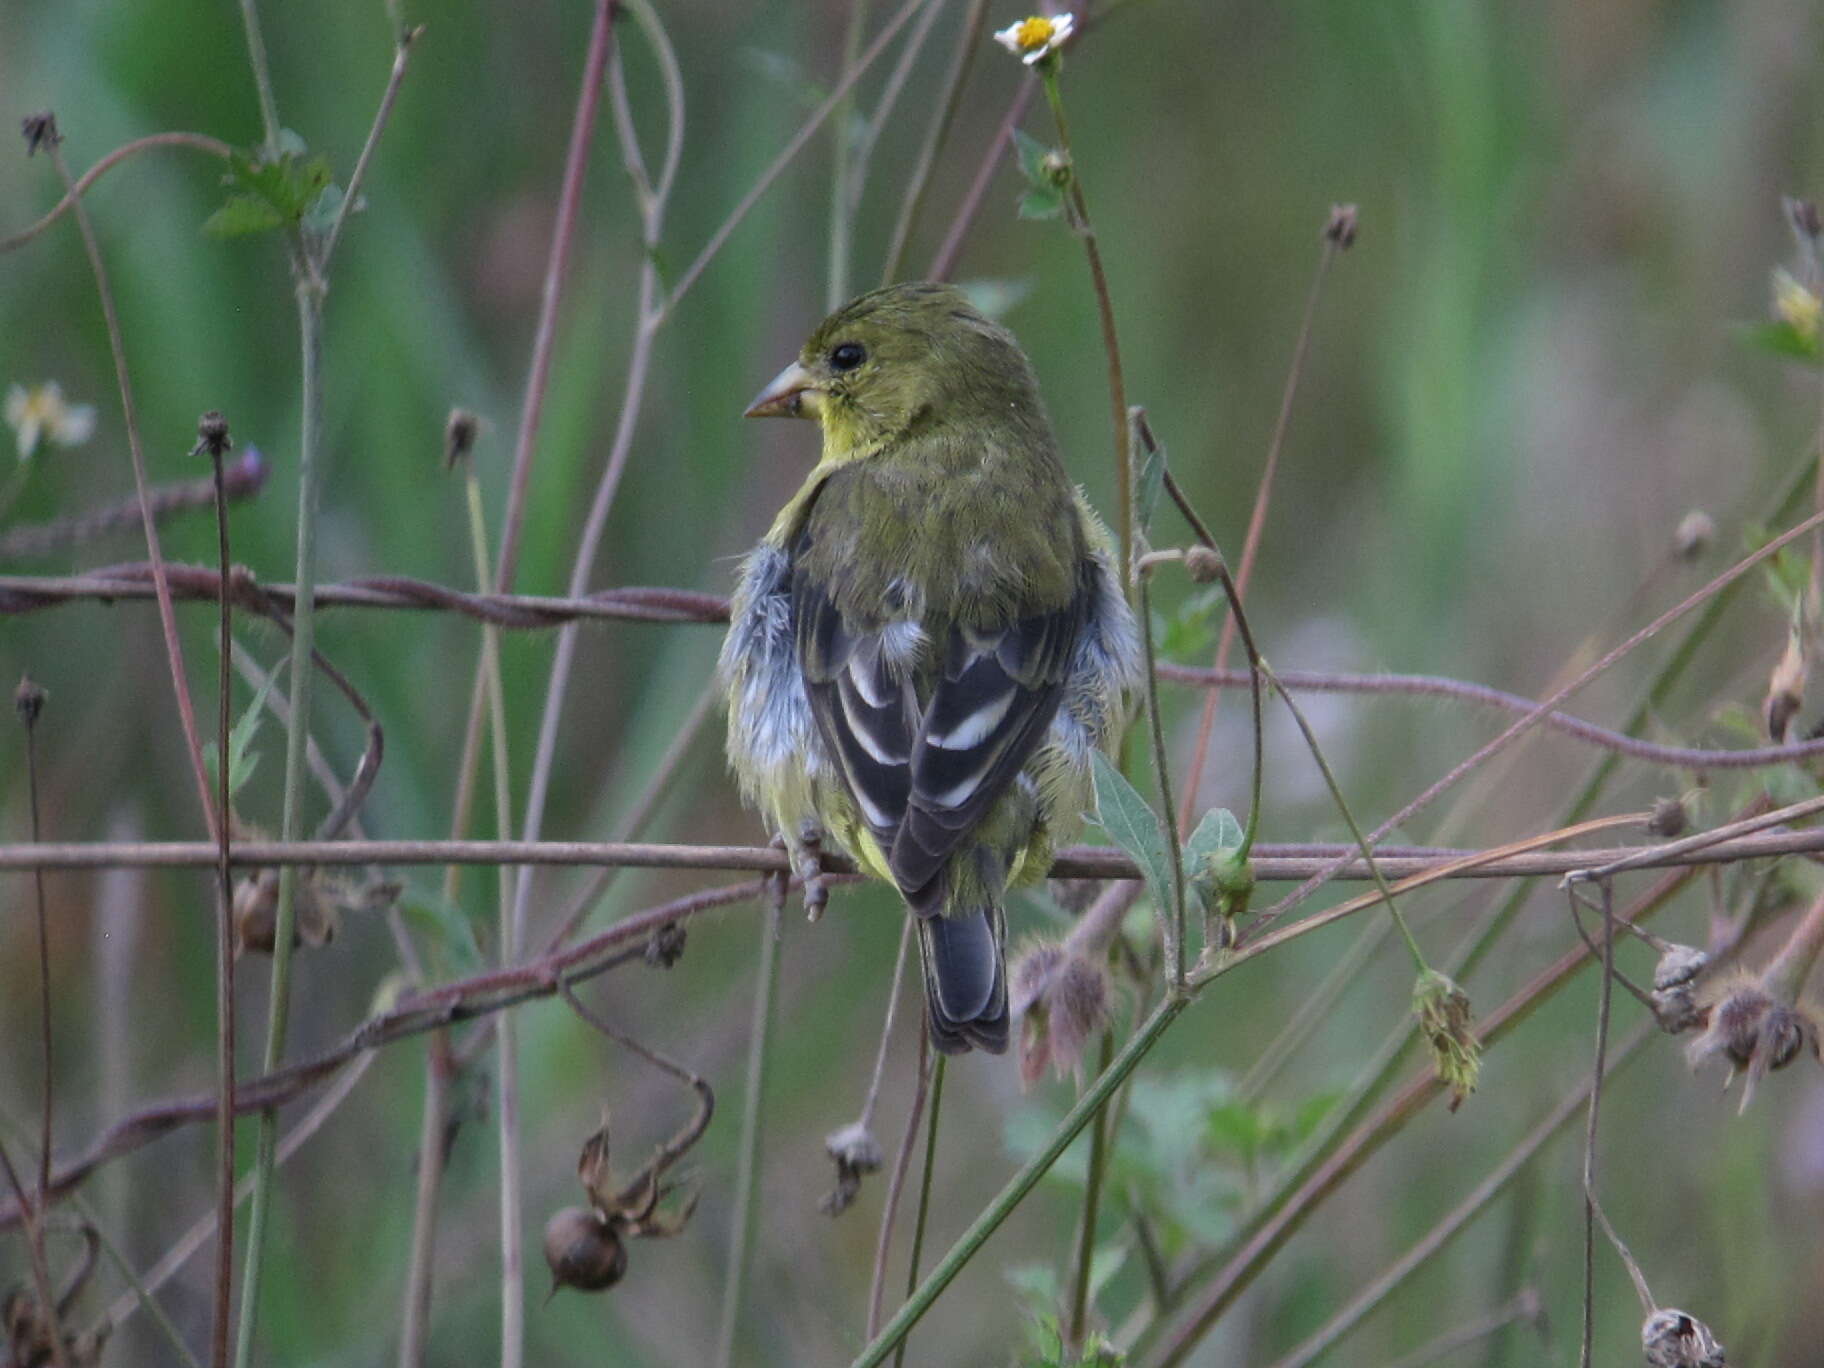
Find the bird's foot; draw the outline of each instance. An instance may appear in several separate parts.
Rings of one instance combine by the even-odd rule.
[[[813,820],[806,818],[795,836],[779,835],[772,843],[787,852],[792,871],[801,880],[803,903],[808,920],[814,923],[820,919],[828,903],[828,889],[824,879],[821,858],[824,832]]]

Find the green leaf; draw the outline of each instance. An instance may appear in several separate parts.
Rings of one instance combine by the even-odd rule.
[[[1819,337],[1802,332],[1787,321],[1778,320],[1771,322],[1739,325],[1736,330],[1737,339],[1751,348],[1786,358],[1817,364],[1824,358]]]
[[[1091,752],[1097,808],[1094,819],[1117,845],[1132,857],[1143,873],[1155,899],[1162,909],[1171,906],[1170,867],[1166,845],[1157,814],[1103,752]]]
[[[213,237],[228,239],[252,235],[282,226],[284,219],[266,200],[253,195],[242,194],[232,196],[203,222],[202,231]]]
[[[1017,216],[1023,220],[1044,221],[1058,218],[1063,214],[1064,203],[1061,192],[1054,187],[1043,185],[1035,185],[1023,193],[1017,201]]]
[[[303,138],[290,128],[281,128],[274,141],[278,152],[281,157],[299,158],[308,155],[308,148]]]
[[[301,224],[304,231],[317,238],[325,237],[332,228],[345,200],[345,193],[339,185],[332,183],[325,186],[302,217]]]
[[[1217,808],[1207,811],[1186,842],[1183,853],[1187,875],[1194,876],[1206,859],[1215,859],[1239,850],[1244,840],[1243,828],[1232,812],[1225,808]]]
[[[1052,149],[1017,128],[1013,132],[1019,166],[1026,179],[1036,186],[1051,184],[1043,168],[1044,161]]]

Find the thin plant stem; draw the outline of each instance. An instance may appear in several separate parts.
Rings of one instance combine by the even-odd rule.
[[[863,198],[874,150],[910,80],[911,75],[943,9],[946,0],[930,0],[884,83],[873,113],[865,123],[850,155],[852,167],[848,190],[851,226]]]
[[[644,257],[640,272],[635,329],[615,435],[580,535],[571,570],[569,592],[574,596],[585,592],[638,428],[654,344],[662,322],[661,285],[657,261],[665,213],[675,177],[681,145],[683,108],[674,55],[662,26],[646,0],[626,0],[659,58],[669,96],[669,131],[663,164],[655,182],[649,175],[637,139],[627,98],[618,46],[610,51],[607,74],[611,110],[627,173],[640,203]],[[542,831],[547,798],[557,755],[558,736],[578,645],[578,631],[573,623],[560,630],[548,676],[521,827],[522,838],[535,841]],[[527,925],[534,880],[526,869],[516,875],[512,917],[518,927]]]
[[[826,312],[832,312],[846,299],[855,213],[851,184],[858,178],[859,171],[852,156],[852,131],[850,125],[853,114],[852,81],[843,81],[846,92],[831,115],[832,167],[828,225],[828,255],[826,281]],[[869,8],[869,0],[849,0],[847,21],[844,30],[840,69],[846,78],[855,65]]]
[[[1074,1352],[1080,1352],[1085,1342],[1095,1246],[1095,1234],[1112,1132],[1109,1110],[1105,1108],[1097,1116],[1091,1127],[1091,1145],[1069,1324],[1067,1345]],[[1113,1056],[1113,1031],[1104,1028],[1100,1044],[1098,1073],[1106,1071]]]
[[[38,984],[38,1002],[40,1061],[40,1121],[35,1201],[41,1224],[48,1215],[51,1160],[54,1134],[54,1058],[47,913],[43,870],[33,871]],[[27,679],[22,679],[20,687],[21,705],[19,709],[25,732],[27,791],[30,839],[35,845],[41,838],[36,743],[36,724],[45,695]]]
[[[112,1303],[89,1332],[98,1335],[119,1327],[137,1309],[143,1307],[162,1320],[163,1316],[152,1298],[184,1265],[200,1246],[214,1234],[218,1219],[214,1212],[205,1212],[163,1253],[140,1282],[129,1279],[132,1289]],[[351,1062],[322,1097],[289,1130],[278,1148],[278,1162],[283,1165],[315,1134],[340,1107],[377,1058],[370,1053]],[[233,1196],[237,1205],[251,1194],[251,1176],[241,1179]],[[80,1206],[82,1199],[78,1194],[71,1197]]]
[[[426,1058],[424,1099],[422,1105],[412,1231],[405,1282],[404,1307],[399,1358],[400,1368],[416,1368],[422,1363],[428,1334],[437,1223],[437,1203],[441,1190],[448,1125],[449,1099],[453,1068],[446,1034],[441,1028],[432,1039]]]
[[[1587,1079],[1564,1098],[1462,1200],[1320,1328],[1274,1364],[1272,1368],[1305,1368],[1328,1352],[1411,1276],[1435,1257],[1445,1246],[1498,1197],[1552,1137],[1570,1123],[1592,1094],[1593,1079]],[[1654,1032],[1653,1024],[1647,1021],[1617,1050],[1614,1065],[1620,1067]]]
[[[1237,593],[1245,592],[1254,569],[1280,457],[1289,427],[1294,401],[1303,372],[1317,306],[1332,263],[1339,249],[1339,236],[1326,231],[1318,263],[1307,296],[1277,416],[1244,539],[1236,577]],[[1189,762],[1177,822],[1181,835],[1191,831],[1221,693],[1214,689],[1206,693]],[[1232,615],[1224,621],[1214,659],[1214,669],[1224,668],[1235,637],[1235,621]]]
[[[946,1059],[945,1055],[935,1054],[932,1058],[930,1093],[930,1109],[927,1121],[919,1196],[915,1216],[912,1243],[908,1258],[907,1281],[907,1298],[911,1297],[916,1289],[934,1182],[935,1158],[938,1138]],[[902,1368],[909,1336],[909,1326],[908,1335],[902,1335],[897,1344],[894,1357],[895,1368]]]
[[[1111,296],[1098,243],[1075,161],[1058,78],[1060,57],[1054,53],[1039,62],[1039,74],[1058,134],[1060,146],[1069,167],[1068,196],[1073,209],[1074,228],[1083,244],[1095,293],[1106,361],[1114,431],[1115,471],[1117,486],[1119,575],[1130,598],[1134,590],[1133,543],[1133,489],[1129,414],[1124,377]]]
[[[1414,961],[1416,970],[1422,974],[1429,972],[1429,966],[1422,951],[1395,902],[1393,892],[1341,791],[1340,786],[1304,713],[1264,663],[1261,667],[1270,683],[1290,711],[1324,780],[1329,793],[1359,849],[1373,879],[1377,890]]]
[[[870,1286],[866,1333],[870,1340],[877,1333],[883,1311],[886,1274],[897,1210],[914,1149],[931,1078],[931,1055],[927,1034],[920,1030],[913,1096],[883,1205]]]
[[[231,552],[223,441],[206,441],[211,457],[216,496],[218,567],[220,576],[217,747],[217,836],[218,840],[216,964],[218,1079],[216,1206],[217,1228],[211,1344],[214,1362],[226,1362],[232,1307],[235,1164],[235,958],[233,915],[232,837],[233,817],[230,757],[233,649],[231,591]]]
[[[668,316],[692,287],[742,221],[846,97],[851,87],[872,65],[899,32],[927,0],[906,0],[830,93],[745,194],[678,278],[659,310],[660,318]]]
[[[875,1368],[904,1337],[1051,1167],[1168,1029],[1192,999],[1168,994],[1155,1006],[1150,1015],[1053,1130],[1041,1150],[1020,1167],[907,1300],[884,1329],[872,1339],[853,1362],[852,1368]]]
[[[730,1237],[727,1279],[724,1288],[716,1363],[721,1368],[732,1368],[748,1265],[751,1258],[759,1184],[763,1107],[775,991],[779,967],[779,943],[787,885],[782,877],[772,880],[768,911],[762,926],[750,1035],[735,1195],[735,1221]]]
[[[971,0],[961,27],[943,90],[907,184],[885,257],[880,284],[885,285],[896,282],[912,232],[917,224],[936,162],[951,129],[980,43],[988,7],[987,0]]]
[[[1014,131],[1023,119],[1037,86],[1023,81],[1010,103],[999,127],[985,150],[970,186],[953,217],[926,273],[930,280],[947,280],[956,267],[966,237],[980,211],[988,188],[1002,164],[1005,151],[1012,143]]]
[[[1371,831],[1366,839],[1373,842],[1411,818],[1454,785],[1534,727],[1570,695],[1614,666],[1626,655],[1688,613],[1706,603],[1786,545],[1824,524],[1824,514],[1814,514],[1767,542],[1653,620],[1571,680],[1549,694],[1536,707],[1437,780]],[[1255,921],[1255,932],[1306,898],[1325,882],[1327,875],[1311,877]]]
[[[1173,807],[1168,756],[1158,695],[1155,648],[1152,630],[1149,581],[1143,574],[1137,586],[1138,608],[1145,665],[1144,683],[1149,736],[1160,796],[1160,807],[1154,814],[1163,846],[1170,856],[1172,907],[1162,911],[1162,923],[1170,932],[1165,948],[1168,973],[1174,992],[1182,991],[1186,979],[1187,895],[1182,858],[1178,854],[1178,842],[1171,826]]]
[[[51,1357],[57,1368],[71,1368],[49,1271],[44,1241],[44,1218],[47,1211],[32,1200],[4,1144],[0,1141],[0,1166],[24,1219],[30,1267],[34,1290],[50,1341]]]
[[[250,64],[261,115],[265,149],[269,152],[277,152],[280,127],[270,69],[257,9],[257,0],[242,0],[240,5]]]
[[[302,383],[297,544],[295,579],[299,591],[292,622],[291,681],[292,727],[288,730],[280,839],[298,840],[302,830],[306,737],[310,729],[316,559],[316,517],[319,500],[318,465],[323,406],[321,282],[299,269],[295,292],[299,319]],[[270,1109],[257,1118],[254,1175],[235,1358],[238,1368],[249,1368],[253,1357],[277,1137],[277,1117]],[[296,914],[297,870],[288,868],[279,873],[263,1071],[270,1073],[282,1063],[288,1031],[292,952]]]
[[[496,1022],[497,1078],[497,1111],[500,1154],[501,1329],[503,1368],[516,1368],[524,1359],[524,1295],[521,1233],[523,1222],[516,1031],[513,1013],[501,1013]],[[498,647],[498,629],[490,624],[482,628],[482,667],[487,687],[496,825],[500,839],[509,836],[512,817],[507,731]],[[471,462],[464,469],[471,549],[478,585],[484,590],[492,582],[483,499],[479,482]],[[510,967],[520,956],[524,930],[513,921],[513,878],[508,866],[498,866],[498,954],[502,967]]]
[[[101,158],[78,178],[55,207],[28,228],[0,240],[0,255],[15,250],[34,239],[75,206],[78,199],[107,171],[142,152],[163,147],[180,147],[193,149],[226,161],[234,150],[226,143],[206,135],[188,132],[166,132],[144,136],[123,144]]]
[[[907,961],[912,934],[912,919],[908,917],[903,919],[902,932],[890,985],[879,1045],[860,1119],[864,1129],[870,1128],[878,1100],[898,1004],[905,966]]]
[[[349,214],[357,207],[359,194],[376,148],[387,124],[402,83],[414,44],[424,31],[422,25],[401,30],[397,38],[393,63],[380,102],[363,146],[349,177],[342,201],[316,255],[318,271],[327,271]]]
[[[168,663],[188,757],[206,824],[213,835],[219,815],[215,812],[202,755],[201,742],[155,519],[151,510],[150,488],[135,396],[127,366],[124,339],[108,275],[91,219],[74,183],[55,131],[47,138],[49,154],[69,197],[96,285],[113,358],[131,460]]]
[[[705,686],[614,835],[615,840],[632,841],[638,838],[665,799],[675,793],[674,779],[712,717],[718,714],[723,696],[713,682]],[[570,941],[622,867],[610,866],[597,871],[573,897],[557,928],[544,944],[546,954]]]

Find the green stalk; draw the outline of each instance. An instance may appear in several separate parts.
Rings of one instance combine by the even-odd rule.
[[[935,1157],[945,1070],[945,1056],[940,1054],[935,1057],[932,1067],[931,1094],[931,1108],[928,1118],[919,1199],[907,1272],[907,1298],[916,1290],[918,1270],[922,1255],[934,1175]],[[902,1368],[909,1339],[902,1338],[895,1351],[894,1368]]]
[[[1022,1166],[952,1247],[941,1262],[919,1286],[882,1331],[853,1362],[851,1368],[875,1368],[916,1323],[1047,1172],[1189,1004],[1190,997],[1167,994],[1136,1033],[1054,1129],[1041,1151]]]
[[[1114,1127],[1107,1109],[1098,1114],[1092,1129],[1088,1172],[1079,1245],[1077,1274],[1074,1285],[1067,1344],[1073,1352],[1080,1352],[1085,1339],[1098,1211],[1107,1164],[1108,1146]],[[1100,1047],[1100,1069],[1106,1072],[1113,1055],[1113,1032],[1105,1028]]]
[[[779,882],[768,915],[763,919],[761,949],[755,991],[735,1197],[736,1220],[730,1239],[728,1278],[725,1287],[716,1361],[720,1368],[731,1368],[748,1264],[752,1251],[755,1210],[757,1204],[763,1112],[762,1103],[767,1067],[772,1008],[779,968],[778,946],[784,901],[784,885]]]
[[[302,353],[302,412],[299,458],[299,500],[291,661],[292,721],[288,731],[280,840],[301,840],[306,740],[310,727],[316,550],[316,515],[319,496],[317,467],[322,419],[322,297],[320,280],[300,262],[296,290]],[[249,1368],[252,1362],[276,1149],[276,1113],[267,1109],[257,1119],[252,1194],[235,1362],[238,1368]],[[283,1061],[287,1033],[298,869],[287,865],[279,874],[267,1032],[262,1071],[271,1074]],[[300,241],[293,252],[302,258],[306,250]]]

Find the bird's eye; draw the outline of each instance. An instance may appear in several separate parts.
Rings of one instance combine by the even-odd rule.
[[[855,342],[845,342],[837,346],[831,351],[829,359],[831,367],[838,372],[845,372],[855,369],[865,361],[867,353],[864,347]]]

